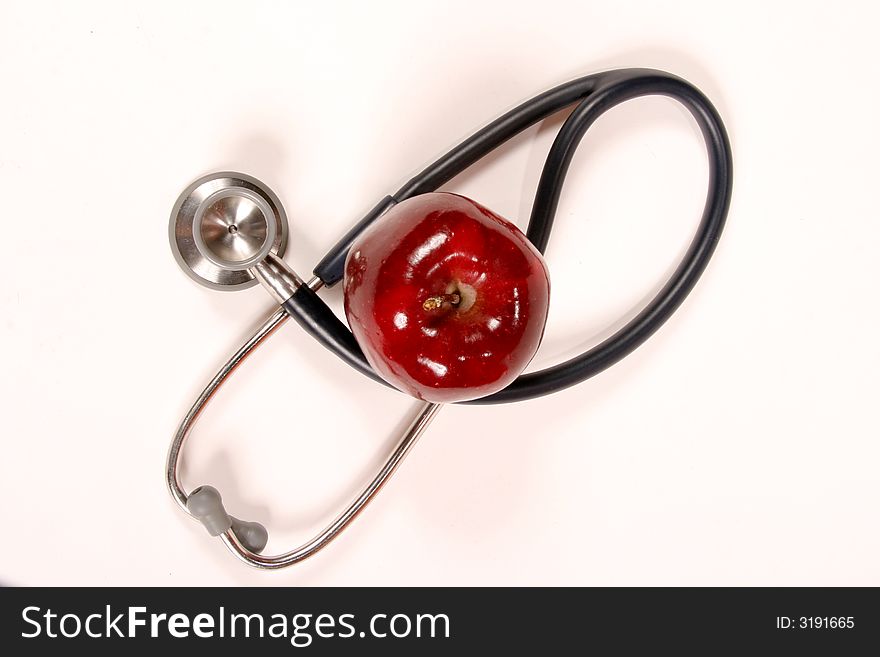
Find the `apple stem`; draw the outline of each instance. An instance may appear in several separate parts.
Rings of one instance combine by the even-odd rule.
[[[446,303],[456,307],[461,301],[461,296],[455,292],[451,294],[446,294],[429,297],[423,304],[423,309],[427,311],[435,310],[441,308]]]

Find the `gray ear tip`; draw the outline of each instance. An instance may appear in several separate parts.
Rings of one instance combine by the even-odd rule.
[[[211,536],[217,536],[227,531],[231,528],[243,546],[252,552],[259,553],[264,549],[268,541],[268,533],[265,527],[258,523],[239,520],[228,515],[223,505],[221,496],[218,490],[211,486],[199,486],[190,493],[186,503],[187,509],[191,515],[201,522]]]
[[[268,541],[268,533],[265,527],[259,523],[255,522],[243,521],[239,519],[231,517],[232,529],[236,536],[245,548],[253,552],[258,554],[264,549]]]
[[[216,536],[228,530],[231,524],[230,519],[222,503],[221,495],[217,489],[211,486],[200,486],[191,492],[186,502],[186,507],[190,514],[201,522],[212,536]]]
[[[187,509],[192,513],[198,513],[201,509],[205,508],[213,510],[223,501],[217,488],[207,485],[196,487],[189,495],[186,502]]]

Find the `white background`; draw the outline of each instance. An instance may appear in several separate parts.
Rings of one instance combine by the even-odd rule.
[[[3,243],[0,495],[0,584],[587,585],[880,585],[878,322],[878,12],[871,3],[785,2],[742,3],[470,2],[201,2],[84,3],[4,2],[0,11],[0,190]],[[167,217],[180,190],[203,173],[230,168],[255,175],[280,194],[292,222],[287,261],[303,275],[372,204],[478,127],[530,96],[574,77],[621,65],[664,68],[697,84],[714,101],[730,132],[735,159],[734,196],[726,231],[704,277],[674,317],[636,353],[587,383],[545,399],[510,406],[446,408],[377,500],[338,540],[313,560],[267,575],[242,566],[174,506],[162,482],[167,445],[179,419],[210,375],[273,307],[263,290],[226,294],[200,288],[180,272],[167,245]],[[217,485],[233,514],[269,525],[271,553],[290,549],[324,525],[373,473],[417,403],[364,380],[290,324],[238,373],[197,427],[185,457],[184,483]],[[595,344],[635,314],[671,272],[697,225],[708,178],[702,142],[693,120],[670,100],[643,98],[602,117],[582,142],[567,181],[548,254],[554,291],[546,339],[532,368],[557,362]],[[524,227],[544,157],[561,120],[559,116],[529,131],[445,188],[469,195]],[[321,293],[340,311],[341,289]]]

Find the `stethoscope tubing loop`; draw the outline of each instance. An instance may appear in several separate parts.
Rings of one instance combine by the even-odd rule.
[[[522,401],[546,395],[575,385],[610,367],[644,343],[680,306],[705,269],[717,245],[726,218],[732,192],[732,156],[728,137],[715,107],[696,87],[676,76],[651,69],[623,69],[580,78],[531,99],[489,124],[414,177],[393,196],[387,197],[339,241],[314,269],[314,274],[329,286],[341,281],[344,259],[354,240],[395,203],[438,188],[485,155],[526,128],[573,103],[578,103],[562,126],[550,150],[541,175],[526,235],[541,252],[546,250],[568,168],[583,135],[601,115],[625,101],[657,94],[675,99],[691,112],[703,135],[708,156],[709,176],[708,190],[702,218],[688,250],[670,279],[638,315],[606,340],[581,355],[537,372],[521,375],[505,389],[483,398],[459,403],[480,405]],[[306,309],[296,294],[284,306],[316,340],[367,376],[377,379],[347,327],[341,322],[311,322],[308,316],[319,312],[310,298]]]

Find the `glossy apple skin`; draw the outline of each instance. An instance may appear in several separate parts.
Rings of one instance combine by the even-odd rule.
[[[549,306],[549,274],[543,258],[517,227],[470,199],[450,193],[430,193],[411,198],[393,207],[357,239],[347,257],[344,276],[345,310],[350,327],[373,368],[392,385],[425,401],[452,402],[480,398],[504,388],[521,373],[538,349],[543,333]],[[451,292],[463,292],[459,305],[444,303],[440,309],[425,310],[426,299]]]

